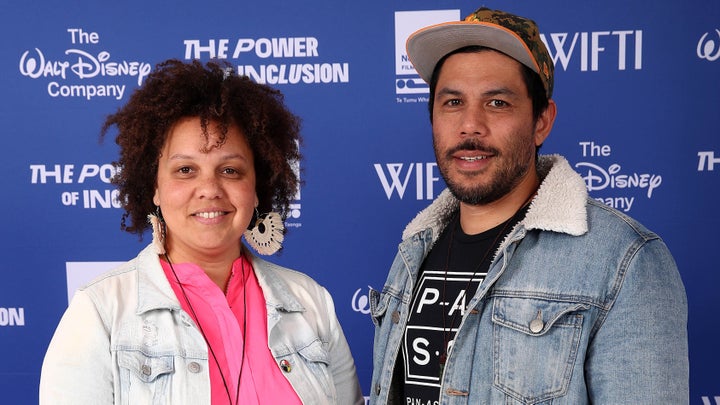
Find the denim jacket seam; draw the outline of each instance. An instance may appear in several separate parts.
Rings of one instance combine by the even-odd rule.
[[[109,314],[105,310],[105,308],[100,305],[101,301],[97,295],[95,289],[87,288],[88,289],[82,290],[88,297],[94,307],[96,312],[101,320],[106,333],[110,336],[111,327],[111,323],[109,318]]]
[[[637,255],[647,244],[647,243],[655,238],[646,239],[640,232],[637,238],[634,239],[632,244],[627,249],[619,265],[613,282],[610,291],[606,304],[601,307],[601,311],[589,333],[589,337],[592,339],[603,325],[614,305],[625,283],[627,274],[633,260]]]
[[[593,300],[591,296],[577,295],[559,294],[545,293],[537,291],[528,291],[499,289],[493,289],[487,293],[488,298],[495,297],[520,298],[539,299],[551,301],[583,304],[602,309],[606,306],[597,300]]]

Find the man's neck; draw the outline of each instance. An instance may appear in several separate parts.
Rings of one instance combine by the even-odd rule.
[[[539,185],[539,179],[536,172],[533,172],[509,193],[497,200],[487,204],[476,205],[472,205],[460,202],[460,224],[464,233],[471,235],[478,234],[488,230],[504,222],[510,218],[529,202],[535,194]]]

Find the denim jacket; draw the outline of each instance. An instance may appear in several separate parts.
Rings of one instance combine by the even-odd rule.
[[[49,346],[42,369],[40,388],[40,404],[193,404],[210,404],[210,386],[208,366],[208,351],[205,341],[189,315],[183,311],[164,274],[154,247],[149,245],[134,259],[97,279],[77,292],[61,321]],[[363,404],[363,400],[351,352],[335,314],[333,301],[328,292],[306,275],[274,265],[252,256],[253,266],[266,301],[269,346],[278,364],[286,359],[291,365],[290,372],[283,372],[304,404]]]
[[[588,197],[584,182],[561,156],[542,156],[538,164],[542,184],[525,217],[508,235],[499,247],[485,279],[469,302],[444,368],[438,404],[674,404],[687,404],[689,400],[689,380],[687,334],[687,303],[684,287],[672,256],[662,240],[633,219]],[[382,292],[371,291],[371,315],[376,327],[370,404],[399,404],[396,387],[390,384],[406,324],[415,281],[421,264],[451,216],[458,208],[458,203],[446,189],[430,206],[421,212],[407,227]]]

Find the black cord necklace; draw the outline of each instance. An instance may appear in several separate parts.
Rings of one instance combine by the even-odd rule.
[[[246,280],[244,260],[241,260],[242,270],[243,298],[243,326],[241,332],[243,343],[243,348],[241,356],[240,368],[236,390],[235,401],[233,402],[227,382],[215,353],[199,321],[199,319],[176,273],[167,253],[164,256],[170,267],[175,279],[179,286],[184,298],[201,333],[217,366],[226,392],[231,405],[239,403],[239,391],[244,362],[244,358],[246,343],[247,313],[246,288],[245,284]]]

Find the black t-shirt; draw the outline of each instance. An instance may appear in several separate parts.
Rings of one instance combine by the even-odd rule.
[[[468,303],[485,277],[495,253],[503,238],[524,215],[524,210],[508,221],[478,235],[468,235],[463,232],[459,223],[459,215],[455,215],[438,239],[426,258],[420,270],[411,306],[411,312],[401,346],[401,353],[398,360],[401,364],[395,369],[403,374],[399,382],[402,388],[402,402],[407,404],[434,405],[438,403],[440,386],[441,364],[460,324]]]

